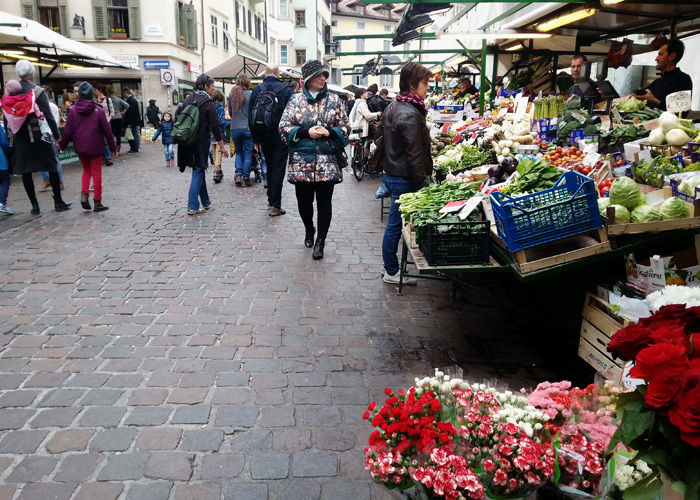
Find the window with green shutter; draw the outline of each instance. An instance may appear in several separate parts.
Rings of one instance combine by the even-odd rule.
[[[176,1],[176,7],[178,34],[177,32],[179,46],[180,45],[192,50],[197,50],[198,46],[197,29],[197,16],[196,11],[193,5],[185,4]]]
[[[35,0],[21,0],[21,7],[22,17],[32,20],[38,20],[38,16],[36,4]]]
[[[94,35],[96,39],[106,39],[109,32],[109,25],[107,11],[107,4],[106,0],[91,0],[93,12]]]
[[[129,30],[128,35],[130,39],[140,39],[141,37],[140,3],[140,0],[128,0]]]

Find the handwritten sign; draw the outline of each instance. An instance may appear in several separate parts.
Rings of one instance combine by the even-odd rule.
[[[583,115],[576,111],[572,111],[571,114],[571,116],[582,124],[584,124],[586,120],[586,119]]]
[[[583,161],[583,164],[587,166],[594,167],[600,158],[600,154],[595,152],[588,152],[585,157]]]
[[[601,125],[601,129],[602,131],[606,131],[610,130],[612,124],[609,116],[603,115],[601,117],[600,115]]]
[[[486,197],[479,195],[474,197],[467,200],[459,214],[460,219],[463,220],[467,218],[471,213],[482,201]]]
[[[668,112],[677,113],[687,111],[691,109],[692,95],[691,91],[679,91],[668,95],[666,98],[666,104]]]

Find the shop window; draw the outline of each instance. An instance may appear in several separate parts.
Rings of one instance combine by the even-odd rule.
[[[189,49],[195,50],[198,48],[197,31],[197,16],[196,11],[193,5],[186,4],[181,2],[176,2],[178,21],[178,40],[180,45]]]
[[[357,30],[365,30],[365,23],[363,22],[357,22],[356,25]]]
[[[390,52],[391,50],[391,40],[383,40],[383,51],[386,52]]]
[[[295,12],[295,25],[298,27],[306,27],[305,12],[304,10],[298,10],[296,11]]]
[[[303,50],[296,50],[296,66],[302,66],[306,61],[306,50],[302,49]]]
[[[211,15],[210,17],[211,25],[211,43],[214,47],[218,47],[218,19],[215,15]]]
[[[281,45],[280,48],[280,64],[286,65],[290,64],[288,62],[288,46],[286,45]]]
[[[393,87],[394,83],[394,75],[392,74],[381,74],[380,77],[380,86],[383,87],[389,87],[389,88]]]
[[[58,3],[58,0],[38,0],[38,6],[39,22],[50,29],[59,33],[61,32],[60,27]]]
[[[384,25],[384,32],[387,33],[391,33],[393,30],[391,25]]]
[[[100,39],[122,39],[126,38],[133,39],[141,39],[140,0],[92,0],[93,16],[95,34],[95,38]]]
[[[357,38],[356,41],[356,52],[364,52],[365,50],[365,39],[363,38]]]
[[[331,84],[336,85],[340,85],[342,76],[341,75],[341,69],[339,68],[331,68]]]

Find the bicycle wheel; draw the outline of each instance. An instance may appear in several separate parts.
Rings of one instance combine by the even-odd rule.
[[[362,143],[356,143],[354,147],[352,162],[352,166],[353,174],[358,182],[362,180],[364,176],[363,146]]]

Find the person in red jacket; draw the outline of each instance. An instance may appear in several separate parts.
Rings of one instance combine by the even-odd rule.
[[[83,171],[81,191],[81,207],[90,211],[89,194],[90,181],[92,177],[94,192],[94,212],[100,212],[109,209],[101,203],[102,201],[102,157],[104,153],[104,140],[107,140],[108,146],[114,157],[118,157],[118,151],[114,137],[103,110],[94,100],[94,89],[88,82],[82,82],[79,86],[78,93],[79,99],[70,109],[66,122],[64,132],[58,144],[59,150],[63,152],[70,142],[74,142],[74,150],[78,155],[83,167]]]

